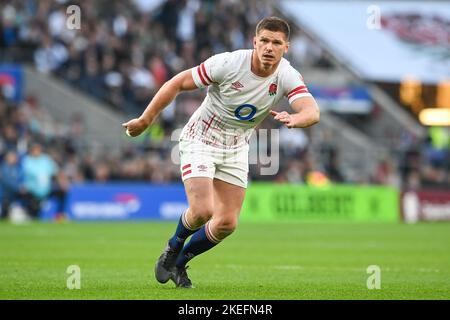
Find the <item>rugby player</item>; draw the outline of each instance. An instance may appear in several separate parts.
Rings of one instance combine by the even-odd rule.
[[[193,288],[192,283],[186,272],[186,265],[193,258],[217,245],[234,231],[237,225],[247,186],[249,139],[255,127],[269,114],[289,128],[306,128],[319,122],[320,111],[316,101],[308,91],[301,75],[283,56],[289,49],[290,28],[287,22],[277,17],[268,17],[261,20],[257,25],[252,49],[221,53],[213,56],[194,68],[181,72],[165,83],[159,90],[140,117],[122,124],[131,136],[138,136],[151,125],[160,113],[180,92],[208,87],[207,95],[200,106],[193,114],[183,129],[179,141],[181,175],[187,196],[189,207],[181,216],[177,228],[157,262],[155,268],[156,280],[165,284],[170,278],[178,287]],[[287,98],[293,112],[278,112],[271,110],[282,98]],[[192,235],[190,241],[185,245],[186,239]]]

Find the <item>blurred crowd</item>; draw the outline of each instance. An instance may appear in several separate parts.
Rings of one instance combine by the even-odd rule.
[[[72,30],[66,27],[68,1],[40,0],[9,0],[0,2],[0,57],[1,61],[19,62],[32,61],[40,72],[56,75],[69,84],[105,102],[128,116],[140,114],[157,90],[172,76],[180,71],[194,66],[215,53],[251,47],[255,25],[262,17],[273,14],[272,1],[198,0],[122,0],[70,1],[81,8],[80,27]],[[18,103],[10,102],[0,95],[0,194],[4,215],[11,203],[18,199],[35,215],[43,199],[55,196],[63,209],[66,192],[71,183],[88,182],[124,181],[180,182],[179,169],[171,159],[174,142],[171,135],[175,128],[180,128],[199,105],[205,95],[204,90],[182,95],[164,110],[157,122],[138,139],[123,150],[94,150],[87,144],[82,143],[83,115],[74,114],[70,123],[60,123],[44,112],[42,106],[31,96]],[[276,175],[261,175],[262,163],[250,165],[250,181],[267,180],[318,185],[337,182],[386,184],[401,188],[448,187],[450,183],[449,131],[431,131],[426,141],[408,141],[396,156],[384,158],[370,175],[357,180],[345,174],[339,164],[339,151],[325,133],[316,137],[311,145],[313,128],[304,130],[289,130],[268,118],[259,129],[280,128],[280,169]],[[331,68],[322,50],[304,34],[293,31],[288,59],[297,67]]]
[[[273,13],[272,0],[252,0],[241,2],[233,0],[122,0],[108,1],[104,0],[86,1],[44,0],[38,1],[26,0],[12,1],[2,2],[3,19],[0,42],[9,49],[3,59],[32,59],[39,71],[60,76],[73,87],[78,88],[128,114],[138,114],[157,90],[173,75],[198,64],[214,54],[238,49],[251,48],[256,23],[262,18]],[[329,66],[321,49],[300,32],[293,32],[289,56],[302,65],[325,67]],[[74,16],[78,12],[67,10],[69,5],[79,5],[79,20]],[[66,22],[73,23],[74,30],[67,28]]]

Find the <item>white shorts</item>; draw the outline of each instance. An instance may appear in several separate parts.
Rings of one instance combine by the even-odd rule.
[[[246,188],[248,179],[248,162],[249,146],[247,145],[238,149],[222,149],[205,144],[199,141],[191,140],[180,140],[179,144],[180,160],[180,165],[182,181],[194,177],[208,177],[212,179],[216,178],[222,180],[231,184]]]

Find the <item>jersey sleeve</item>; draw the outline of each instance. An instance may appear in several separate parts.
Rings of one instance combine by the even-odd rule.
[[[290,66],[284,75],[283,80],[283,87],[284,93],[288,100],[290,104],[295,100],[302,97],[310,97],[312,96],[309,92],[300,73],[297,70]]]
[[[214,83],[218,84],[222,82],[226,74],[230,61],[230,56],[229,52],[219,54],[215,55],[209,58],[199,65],[191,69],[192,76],[197,87],[202,88],[206,87]]]

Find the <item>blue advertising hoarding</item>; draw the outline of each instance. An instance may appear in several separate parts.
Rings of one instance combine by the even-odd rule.
[[[87,221],[102,220],[173,220],[178,219],[181,214],[188,206],[183,184],[119,184],[85,184],[72,186],[68,195],[66,205],[66,212],[70,220],[83,220]],[[43,220],[52,220],[55,216],[56,200],[53,199],[44,205],[41,216]]]
[[[7,64],[0,64],[0,89],[4,96],[8,99],[12,101],[19,102],[22,100],[23,84],[23,73],[22,69],[19,65]]]
[[[322,110],[326,110],[341,113],[364,114],[370,113],[373,108],[373,103],[369,92],[367,88],[363,86],[359,86],[355,85],[351,86],[335,87],[331,87],[310,85],[308,86],[309,90],[321,107]]]

